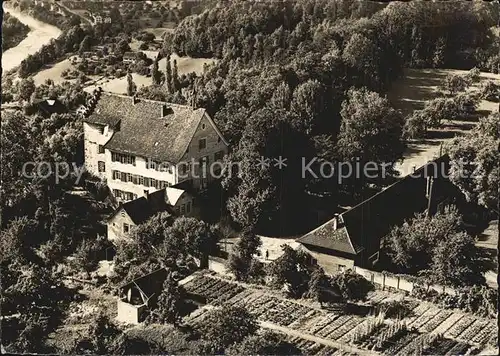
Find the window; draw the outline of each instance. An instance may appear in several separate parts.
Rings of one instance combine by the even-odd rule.
[[[185,212],[185,205],[183,205],[185,204],[181,205],[180,210],[180,212],[182,215],[185,214],[186,210]]]
[[[121,172],[114,170],[113,172],[112,170],[112,175],[113,179],[117,180],[121,180]]]
[[[199,150],[202,150],[206,148],[206,138],[203,138],[199,140]]]
[[[218,138],[217,142],[220,143],[221,142],[221,138],[219,135]]]
[[[99,124],[98,129],[99,133],[102,135],[104,132],[104,126],[100,126]]]
[[[186,213],[188,213],[188,215],[191,211],[191,202],[187,202],[186,207]]]
[[[102,161],[98,161],[98,172],[105,172],[105,162]]]
[[[219,161],[223,159],[224,155],[224,151],[219,151],[214,154],[214,161]]]
[[[142,184],[146,187],[150,187],[150,179],[146,177],[144,177],[144,184]]]
[[[140,185],[144,185],[145,178],[143,176],[139,176],[139,180],[138,184]]]
[[[201,129],[204,130],[205,130],[206,126],[206,124],[204,123],[201,125]]]
[[[136,162],[135,161],[135,156],[134,156],[112,152],[111,155],[112,161],[115,162],[119,162],[125,164],[131,164],[135,166]]]
[[[98,145],[98,153],[101,154],[105,153],[105,151],[103,145]]]
[[[124,233],[128,233],[130,229],[130,226],[128,224],[124,223],[123,224],[123,231]]]
[[[180,170],[180,174],[185,175],[187,173],[188,167],[188,163],[186,163],[182,162],[179,166]]]

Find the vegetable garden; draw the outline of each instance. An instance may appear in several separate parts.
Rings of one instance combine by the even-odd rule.
[[[321,309],[306,301],[288,300],[265,289],[254,289],[215,277],[200,275],[190,281],[184,286],[189,293],[205,298],[209,304],[217,306],[235,306],[244,307],[262,321],[290,330],[289,341],[293,342],[307,354],[317,355],[330,354],[345,354],[343,350],[337,350],[327,344],[331,341],[363,350],[394,355],[418,354],[422,355],[441,354],[455,355],[460,354],[475,355],[494,340],[497,330],[494,320],[476,317],[472,315],[451,310],[444,310],[432,304],[409,299],[404,301],[409,312],[403,319],[387,319],[382,312],[377,316],[362,316]],[[378,291],[369,296],[369,303],[377,305],[395,296]],[[202,318],[207,309],[201,308],[191,315],[186,321],[194,327]],[[325,340],[325,344],[306,340],[311,336]],[[297,332],[304,334],[304,339],[296,336]]]

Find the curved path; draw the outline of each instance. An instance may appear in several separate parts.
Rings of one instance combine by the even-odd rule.
[[[19,66],[22,60],[35,53],[44,45],[49,43],[51,39],[56,38],[61,34],[61,30],[56,27],[37,20],[32,17],[17,10],[3,6],[3,11],[6,12],[15,17],[24,24],[30,27],[31,31],[28,33],[27,37],[16,46],[5,51],[2,55],[2,70],[5,72],[9,71]]]

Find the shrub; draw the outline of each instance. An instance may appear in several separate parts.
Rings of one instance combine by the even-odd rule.
[[[466,90],[471,84],[469,78],[465,76],[451,74],[446,77],[445,82],[443,86],[443,89],[447,91],[451,94],[453,95],[459,92],[462,92]]]
[[[479,104],[479,96],[475,94],[467,93],[460,93],[453,98],[453,104],[456,106],[452,110],[460,115],[466,115],[471,113],[475,111]]]
[[[217,354],[221,352],[230,345],[240,342],[247,337],[255,334],[258,328],[256,317],[248,312],[245,308],[231,306],[220,309],[213,309],[206,313],[206,315],[198,329],[204,343],[204,349],[211,354]]]
[[[415,298],[435,303],[443,307],[452,309],[457,308],[484,317],[496,318],[497,310],[497,299],[498,291],[486,286],[473,286],[459,289],[456,295],[441,294],[434,290],[427,290],[421,287],[415,287],[411,294]]]
[[[481,98],[487,100],[497,102],[499,101],[499,95],[500,87],[490,80],[489,80],[483,85],[482,85],[480,93]]]
[[[363,300],[369,292],[375,289],[373,284],[367,280],[362,276],[356,273],[353,270],[349,269],[344,272],[336,275],[332,279],[332,285],[336,286],[342,295],[345,300]]]
[[[378,306],[380,312],[384,313],[385,317],[389,318],[393,318],[402,319],[410,315],[412,311],[408,303],[403,300],[396,300],[383,303]]]
[[[427,135],[427,122],[424,114],[422,110],[415,110],[412,115],[407,117],[403,130],[404,138],[418,139],[423,138]]]
[[[470,83],[478,82],[480,79],[480,74],[481,74],[480,70],[476,67],[474,67],[467,73],[465,77],[467,81],[472,82]]]

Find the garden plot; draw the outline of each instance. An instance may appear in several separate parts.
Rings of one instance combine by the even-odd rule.
[[[424,313],[421,316],[417,318],[412,322],[408,323],[408,326],[413,328],[420,329],[428,322],[432,320],[440,311],[438,308],[431,307]]]
[[[470,326],[475,320],[475,318],[467,315],[457,321],[452,327],[445,332],[445,336],[455,339],[456,338]]]
[[[309,340],[303,339],[299,337],[289,337],[287,341],[295,345],[308,355],[330,355],[334,353],[337,349],[326,346]]]
[[[221,279],[204,276],[199,278],[193,279],[185,284],[184,287],[189,293],[201,296],[214,305],[220,305],[240,293],[244,291],[244,288],[237,284],[228,282]]]
[[[369,352],[373,351],[391,355],[426,354],[474,354],[488,343],[494,335],[496,328],[492,320],[483,320],[464,313],[441,309],[430,303],[409,299],[409,304],[413,306],[412,315],[402,320],[384,319],[382,313],[377,317],[362,317],[358,315],[337,313],[315,307],[306,301],[298,302],[286,299],[265,288],[254,289],[248,286],[214,277],[200,275],[185,284],[186,290],[206,297],[210,304],[221,306],[237,306],[244,307],[260,321],[275,327],[277,331],[298,338],[296,344],[308,354],[328,355],[337,354],[345,354],[345,351],[327,348],[326,344],[337,348],[338,344],[352,347]],[[212,307],[208,305],[193,313],[185,320],[195,326],[203,319],[205,311]],[[370,295],[372,303],[392,298],[389,293],[375,293]]]

